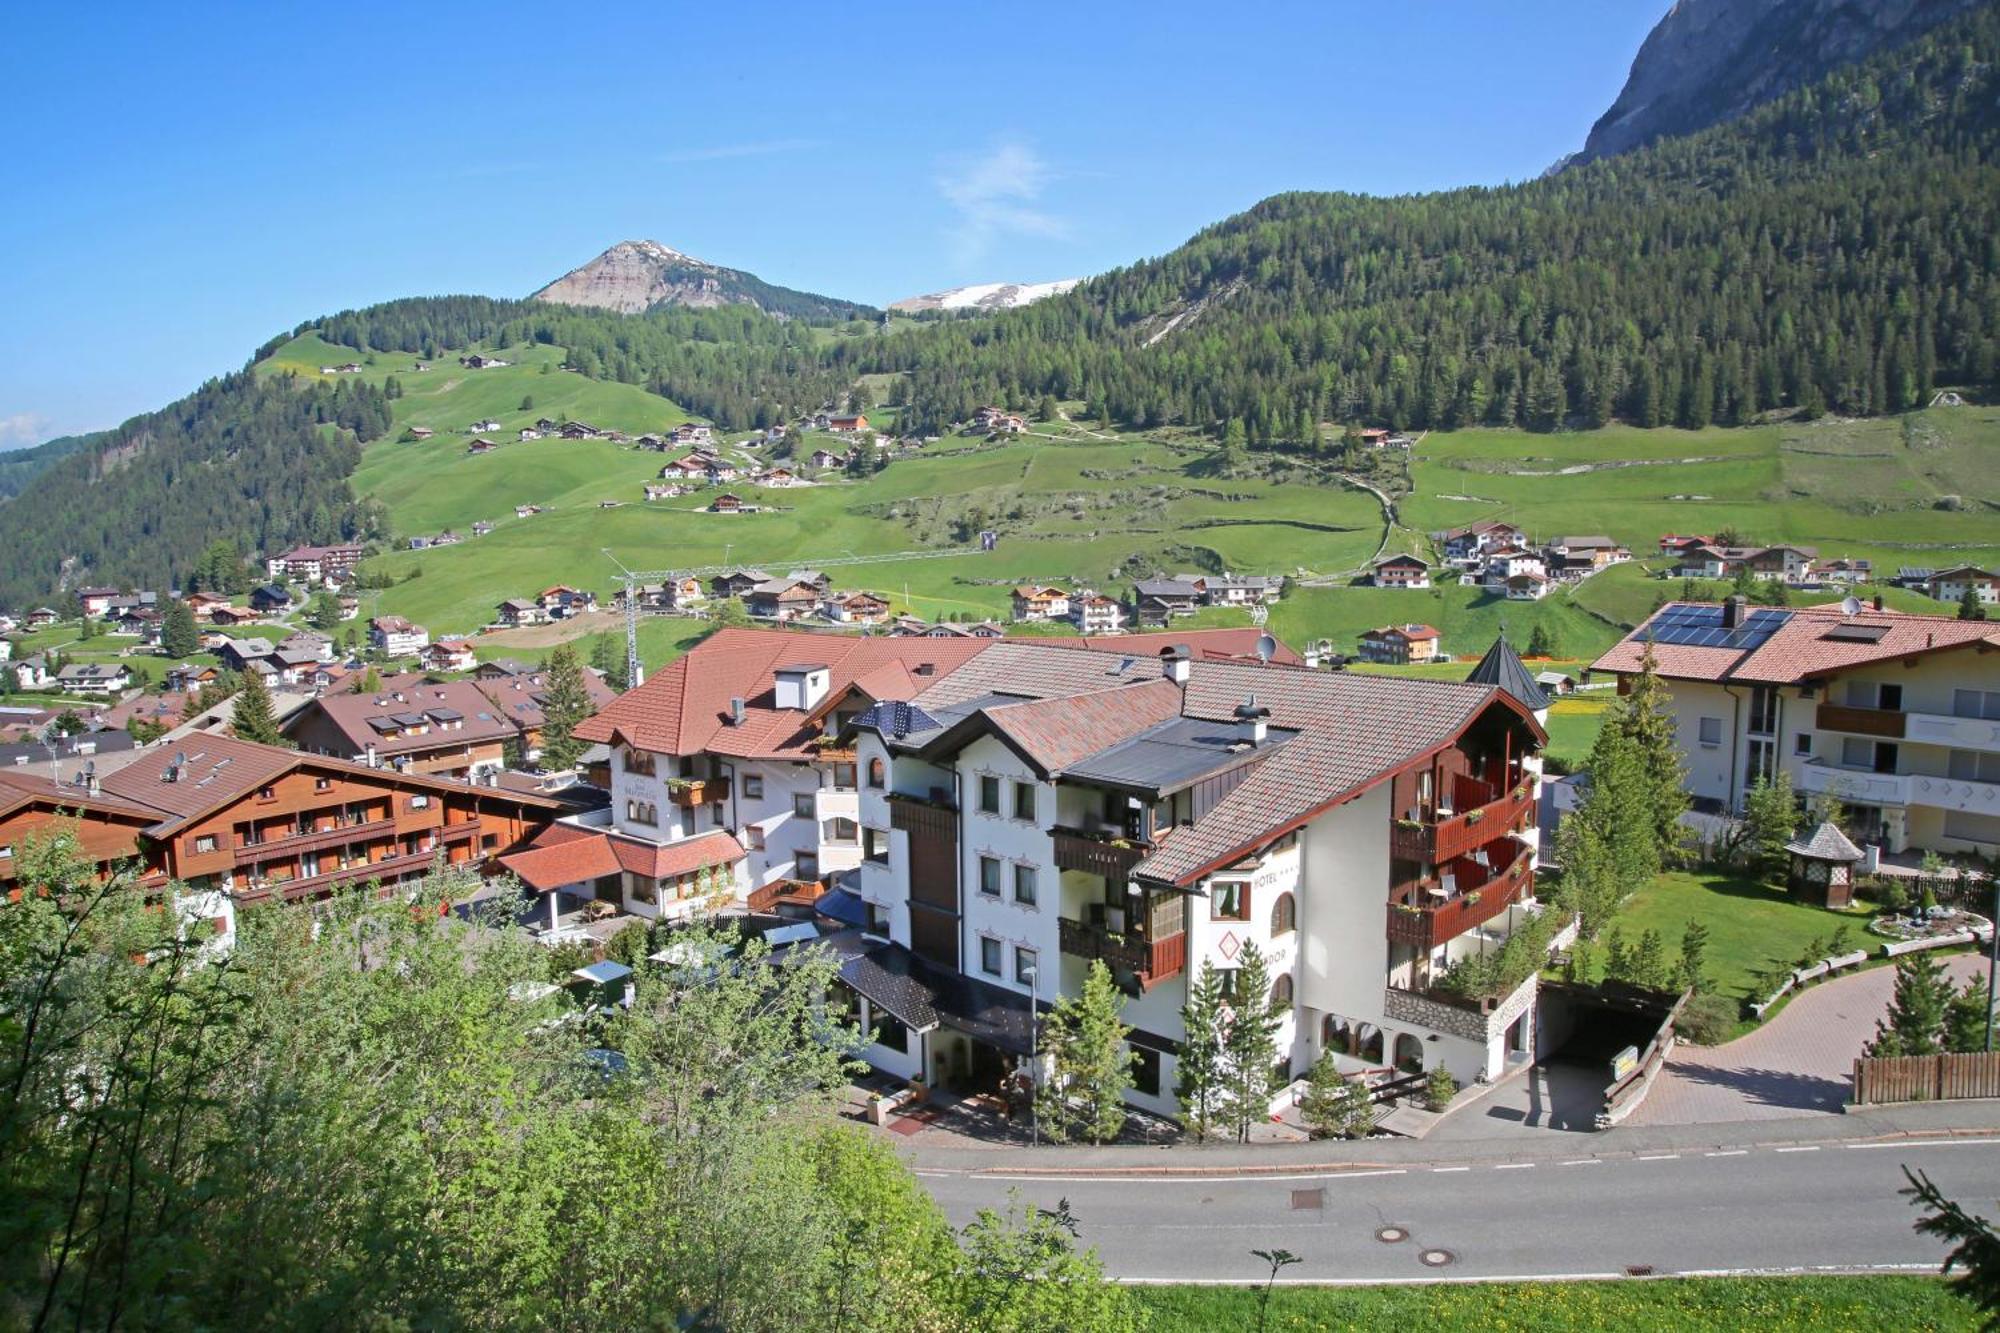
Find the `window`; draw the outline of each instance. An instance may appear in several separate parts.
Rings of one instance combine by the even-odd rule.
[[[981,971],[996,977],[1002,975],[1002,945],[1000,940],[991,937],[981,936],[979,940]]]
[[[1776,732],[1778,715],[1778,693],[1773,687],[1760,685],[1752,688],[1749,704],[1748,730],[1753,734],[1768,735]]]
[[[657,810],[655,803],[628,799],[626,809],[626,819],[632,823],[647,826],[657,826],[658,821]]]
[[[2000,783],[2000,753],[1988,753],[1954,749],[1949,751],[1948,774],[1955,781],[1975,781],[1987,783]]]
[[[320,776],[315,778],[314,788],[316,792],[324,792],[332,789],[333,781],[331,777]]]
[[[835,791],[853,791],[856,785],[856,765],[851,762],[837,762],[832,767],[832,786]]]
[[[766,845],[764,828],[754,824],[747,827],[748,843],[750,850],[763,850]]]
[[[1422,1072],[1424,1065],[1423,1041],[1412,1033],[1400,1033],[1396,1038],[1394,1046],[1395,1067],[1403,1073],[1410,1074]]]
[[[827,822],[824,836],[824,840],[831,844],[852,845],[857,842],[859,835],[859,826],[855,820],[844,817],[835,817]]]
[[[274,786],[265,786],[259,789],[258,796],[261,801],[272,801],[276,799],[277,794]]]
[[[875,1043],[888,1049],[900,1052],[908,1052],[909,1030],[902,1022],[884,1011],[878,1009],[874,1012],[875,1028]]]
[[[654,879],[627,872],[624,877],[626,893],[631,901],[649,906],[657,906],[659,900],[658,883]]]
[[[2000,691],[1986,691],[1975,689],[1955,689],[1953,695],[1953,714],[1958,717],[2000,720]]]
[[[1034,822],[1037,816],[1036,803],[1036,789],[1032,783],[1015,782],[1013,792],[1013,817],[1018,820]]]
[[[800,852],[795,855],[795,877],[804,880],[818,880],[820,873],[818,854],[814,852]]]
[[[742,778],[743,796],[748,799],[761,799],[764,794],[764,783],[761,775],[745,773]]]
[[[1159,1096],[1161,1089],[1161,1059],[1159,1051],[1130,1045],[1129,1049],[1134,1058],[1130,1067],[1133,1091],[1150,1096]]]
[[[218,849],[217,837],[211,834],[198,836],[194,843],[194,849],[196,853],[212,853]]]
[[[998,898],[1001,893],[1001,863],[994,857],[980,856],[979,861],[979,892],[983,895]]]
[[[1296,909],[1295,896],[1290,892],[1283,892],[1277,898],[1272,909],[1270,930],[1274,937],[1290,933],[1296,929]]]
[[[867,784],[870,789],[879,790],[883,789],[885,784],[885,763],[880,757],[870,758],[867,767]]]
[[[1014,899],[1016,903],[1032,906],[1037,903],[1037,873],[1035,867],[1016,864],[1014,868]]]
[[[1809,756],[1812,752],[1812,738],[1810,733],[1800,732],[1795,735],[1793,754],[1801,756]]]
[[[1248,921],[1250,913],[1250,896],[1248,883],[1243,881],[1215,881],[1210,888],[1211,920]]]
[[[890,909],[882,904],[870,902],[865,904],[867,913],[866,933],[886,938],[891,934]]]
[[[409,797],[408,806],[410,810],[422,810],[430,808],[431,798],[427,793]]]
[[[1224,999],[1233,1001],[1239,998],[1240,991],[1239,978],[1239,969],[1231,968],[1229,969],[1218,969],[1215,974],[1218,980],[1220,993]]]
[[[795,817],[809,820],[815,817],[815,796],[810,793],[794,793],[794,813]]]
[[[1353,1055],[1355,1046],[1355,1028],[1350,1021],[1337,1015],[1329,1014],[1323,1018],[1321,1037],[1322,1048],[1343,1055]]]
[[[1701,746],[1707,748],[1718,747],[1722,742],[1722,719],[1715,717],[1700,717],[1698,721],[1698,739]]]
[[[1753,739],[1749,742],[1747,761],[1747,782],[1753,785],[1761,780],[1770,781],[1775,773],[1777,754],[1775,743],[1769,740]]]
[[[1270,996],[1271,1005],[1276,1009],[1289,1011],[1293,1005],[1294,987],[1292,977],[1288,974],[1280,974],[1272,984]]]
[[[864,826],[862,833],[864,857],[867,861],[886,866],[890,863],[889,838],[888,831]]]
[[[978,808],[981,813],[997,815],[1000,811],[1000,779],[994,775],[981,774],[978,781]]]
[[[650,777],[656,774],[656,756],[649,752],[642,752],[627,748],[622,755],[622,769],[625,773]]]
[[[1841,761],[1844,766],[1854,768],[1868,768],[1873,762],[1873,743],[1865,739],[1854,737],[1844,737],[1841,743]]]
[[[1038,953],[1034,949],[1017,946],[1015,950],[1015,981],[1023,985],[1031,985],[1030,975],[1034,974],[1039,981],[1038,964]]]

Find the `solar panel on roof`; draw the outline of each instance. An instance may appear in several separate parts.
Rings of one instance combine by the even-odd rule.
[[[1724,626],[1725,609],[1721,607],[1672,604],[1663,610],[1647,629],[1646,638],[1661,645],[1722,648],[1745,652],[1761,646],[1791,618],[1792,612],[1767,608],[1753,611],[1735,629]]]

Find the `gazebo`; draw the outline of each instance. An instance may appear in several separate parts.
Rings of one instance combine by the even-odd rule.
[[[1795,893],[1812,898],[1830,908],[1846,908],[1851,904],[1853,893],[1852,866],[1863,858],[1863,852],[1829,820],[1821,823],[1808,836],[1794,840],[1784,847],[1790,858],[1788,886]]]

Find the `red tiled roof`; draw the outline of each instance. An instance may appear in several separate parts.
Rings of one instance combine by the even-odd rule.
[[[1078,639],[1058,638],[1036,638],[1034,642],[1061,645],[1075,645],[1099,652],[1133,655],[1156,655],[1169,646],[1186,646],[1195,659],[1256,661],[1256,645],[1266,631],[1253,627],[1170,630],[1109,636],[1086,636]],[[1274,635],[1277,646],[1270,660],[1273,664],[1294,666],[1303,665],[1303,657]]]
[[[936,677],[944,676],[992,646],[989,641],[814,635],[796,631],[725,627],[640,686],[609,703],[576,731],[581,739],[610,743],[616,736],[647,751],[682,755],[709,752],[745,758],[810,758],[806,711],[776,708],[773,696],[773,671],[806,651],[828,666],[830,696],[864,677],[882,685],[884,668],[894,665],[908,672],[929,663]],[[730,699],[745,699],[745,722],[740,726],[730,725]]]
[[[609,837],[611,848],[621,868],[634,874],[657,879],[690,873],[707,866],[726,864],[743,858],[744,850],[733,834],[718,830],[697,837],[669,844],[652,844],[618,836]]]
[[[569,885],[598,879],[618,872],[620,865],[610,846],[610,839],[599,833],[536,847],[499,858],[501,866],[513,873],[529,888],[538,892],[546,892]]]
[[[1651,644],[1658,674],[1667,679],[1789,684],[1871,663],[1960,648],[2000,648],[2000,628],[1988,622],[1960,621],[1954,617],[1867,610],[1849,618],[1837,604],[1800,608],[1759,646],[1748,649]],[[1641,669],[1651,617],[1593,663],[1593,669],[1635,674]],[[1826,638],[1828,631],[1848,623],[1883,627],[1883,636],[1875,642]]]

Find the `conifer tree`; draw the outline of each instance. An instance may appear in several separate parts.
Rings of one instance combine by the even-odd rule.
[[[1969,580],[1959,600],[1956,614],[1958,619],[1966,621],[1982,621],[1986,619],[1986,608],[1979,600],[1974,586]]]
[[[1946,1048],[1946,1023],[1955,992],[1942,961],[1928,953],[1916,953],[1897,961],[1893,996],[1887,1016],[1879,1021],[1875,1037],[1868,1044],[1863,1054],[1872,1057],[1929,1055],[1942,1053]]]
[[[562,644],[552,651],[546,663],[547,694],[541,733],[540,762],[545,771],[562,772],[575,768],[586,746],[573,735],[576,727],[588,718],[593,710],[583,675],[583,668],[571,644]]]
[[[1236,973],[1236,988],[1222,1042],[1224,1097],[1228,1122],[1239,1142],[1248,1142],[1251,1126],[1266,1120],[1277,1083],[1275,1069],[1279,1056],[1276,1037],[1285,1015],[1273,1001],[1271,973],[1260,949],[1252,942],[1245,942]]]
[[[1131,1029],[1121,1020],[1125,1000],[1103,960],[1093,960],[1080,993],[1060,998],[1043,1021],[1042,1043],[1051,1060],[1052,1074],[1038,1090],[1038,1113],[1042,1127],[1058,1143],[1077,1136],[1097,1145],[1115,1140],[1127,1121],[1123,1098],[1133,1085],[1132,1066],[1135,1057],[1125,1040]]]
[[[1739,831],[1738,846],[1741,853],[1755,872],[1767,880],[1782,876],[1789,862],[1785,847],[1797,834],[1799,813],[1789,773],[1781,769],[1772,777],[1760,777],[1746,794],[1743,820]]]
[[[1183,1040],[1176,1061],[1175,1094],[1179,1104],[1182,1124],[1198,1140],[1205,1140],[1222,1122],[1222,1040],[1226,1011],[1219,975],[1212,965],[1204,962],[1198,980],[1188,988],[1188,998],[1182,1010]]]
[[[236,738],[261,744],[290,747],[276,720],[272,699],[260,675],[254,672],[244,672],[241,687],[237,692],[232,717],[232,731]]]
[[[199,651],[199,635],[192,610],[186,603],[176,599],[169,602],[163,615],[161,631],[161,650],[168,658],[183,659]]]

